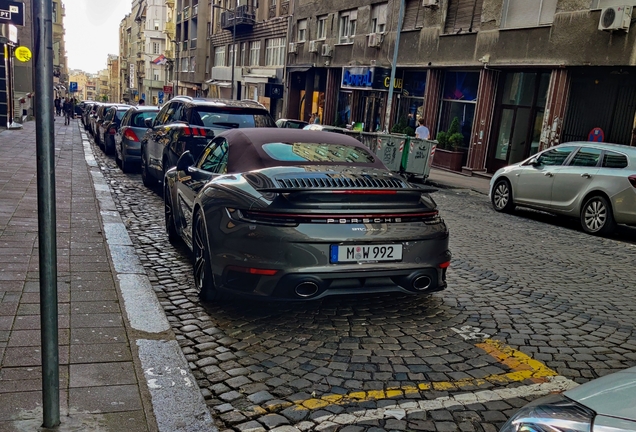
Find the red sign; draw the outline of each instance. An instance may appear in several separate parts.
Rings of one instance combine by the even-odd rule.
[[[604,142],[604,133],[602,129],[598,127],[592,129],[589,134],[588,137],[588,141],[597,142]]]
[[[173,86],[163,86],[163,89],[164,93],[171,94],[173,93]]]

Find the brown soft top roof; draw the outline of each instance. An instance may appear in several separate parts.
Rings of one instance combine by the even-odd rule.
[[[361,149],[373,155],[369,149],[353,137],[342,134],[329,132],[280,128],[239,128],[225,131],[217,136],[227,138],[229,146],[228,155],[228,173],[238,173],[278,166],[321,165],[351,165],[347,163],[299,161],[282,161],[271,158],[262,148],[264,144],[280,142],[285,143],[311,143],[344,145]],[[387,169],[383,163],[374,155],[374,163],[356,163],[355,165]]]

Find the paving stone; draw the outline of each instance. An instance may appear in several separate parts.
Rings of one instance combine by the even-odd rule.
[[[246,398],[252,402],[259,405],[267,401],[269,401],[275,399],[275,397],[268,392],[266,391],[262,391],[250,395]]]
[[[279,426],[289,424],[289,420],[285,417],[281,415],[277,414],[270,414],[260,418],[259,421],[265,425],[268,429],[273,429]]]

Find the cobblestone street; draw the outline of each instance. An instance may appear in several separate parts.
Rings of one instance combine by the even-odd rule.
[[[495,432],[517,408],[542,394],[636,365],[636,295],[632,287],[636,257],[636,229],[622,228],[616,238],[600,238],[584,234],[571,223],[528,211],[510,215],[494,213],[486,196],[468,191],[441,190],[433,195],[450,230],[453,259],[448,278],[449,289],[429,297],[395,295],[331,298],[311,303],[261,303],[232,300],[214,305],[201,305],[194,289],[189,250],[171,245],[165,233],[161,191],[144,188],[139,174],[123,174],[112,159],[95,146],[92,148],[140,258],[186,356],[220,431],[293,431],[317,430],[346,432],[396,430]]]

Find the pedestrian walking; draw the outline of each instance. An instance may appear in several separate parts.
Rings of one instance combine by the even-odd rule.
[[[424,125],[425,121],[423,118],[419,118],[418,122],[420,126],[419,125],[415,131],[415,133],[417,138],[428,140],[430,139],[430,132],[428,128]]]
[[[145,105],[145,101],[144,99],[140,99],[138,103],[138,106],[143,106]]]
[[[73,114],[73,104],[69,97],[64,100],[64,102],[62,108],[64,113],[65,119],[65,125],[69,125],[70,123],[70,119],[72,118]]]
[[[54,100],[55,112],[55,113],[57,116],[61,115],[62,105],[61,100],[59,97]]]

